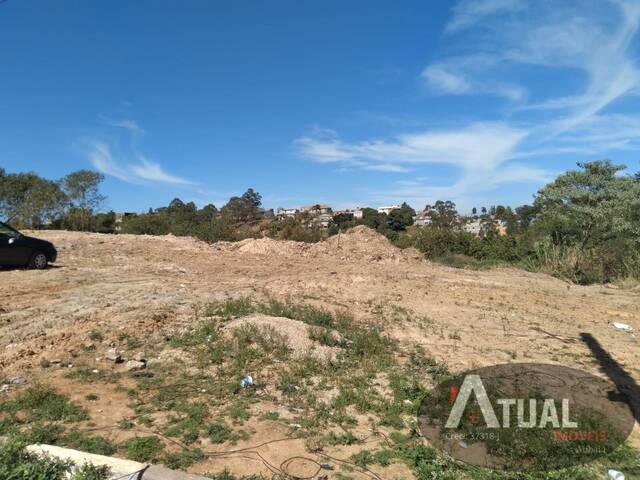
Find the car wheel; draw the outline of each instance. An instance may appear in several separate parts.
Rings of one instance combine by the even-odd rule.
[[[29,265],[29,268],[36,269],[43,269],[47,268],[48,264],[48,260],[45,254],[41,252],[37,252],[32,255]]]

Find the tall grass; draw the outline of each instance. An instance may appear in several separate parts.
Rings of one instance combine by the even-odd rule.
[[[580,284],[604,283],[614,281],[640,281],[640,253],[636,251],[629,251],[625,249],[587,249],[576,246],[570,246],[556,245],[549,241],[536,242],[532,253],[521,260],[520,264],[526,269],[532,271],[540,271]]]

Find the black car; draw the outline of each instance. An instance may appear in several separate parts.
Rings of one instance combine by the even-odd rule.
[[[43,269],[47,267],[49,263],[55,262],[57,257],[57,251],[52,243],[44,240],[26,236],[4,223],[0,221],[0,265],[5,266],[25,266],[36,269]]]

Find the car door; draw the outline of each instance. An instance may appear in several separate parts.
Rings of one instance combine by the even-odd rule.
[[[15,230],[0,222],[0,265],[25,265],[28,263],[31,253],[31,249],[27,243],[26,239]]]
[[[8,253],[10,265],[18,265],[22,266],[28,264],[34,249],[29,244],[28,238],[22,235],[11,237],[8,241],[9,248]]]
[[[11,245],[9,241],[12,237],[4,233],[0,232],[0,265],[12,265],[11,258],[11,248],[10,250]]]

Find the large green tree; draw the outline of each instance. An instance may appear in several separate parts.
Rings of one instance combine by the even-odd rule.
[[[66,196],[69,207],[69,211],[64,222],[66,227],[75,230],[87,230],[92,229],[93,214],[100,209],[106,198],[99,190],[99,186],[104,180],[104,175],[98,172],[87,170],[80,170],[69,174],[62,178],[60,182],[61,187]]]
[[[237,223],[250,221],[258,219],[260,215],[261,195],[253,190],[251,187],[240,197],[231,197],[227,204],[222,207],[221,212],[222,216],[229,221]]]
[[[581,170],[573,170],[565,173],[539,191],[534,204],[543,227],[548,230],[554,244],[577,245],[584,247],[593,246],[614,238],[625,238],[635,242],[640,242],[640,224],[635,220],[640,207],[640,184],[631,177],[619,174],[627,167],[623,165],[614,165],[610,160],[603,160],[577,164]]]
[[[53,220],[61,216],[64,210],[66,202],[66,196],[57,183],[43,178],[34,173],[26,173],[8,174],[3,170],[0,175],[0,216],[16,225],[36,228],[42,225],[46,220]]]
[[[431,219],[433,227],[444,228],[453,228],[459,224],[458,212],[457,212],[455,203],[449,200],[445,201],[437,200],[434,205],[425,205],[425,212]]]
[[[396,231],[400,231],[404,230],[409,226],[413,224],[413,218],[415,215],[415,210],[412,208],[405,202],[401,206],[399,209],[395,209],[390,212],[388,216],[388,225],[390,229]]]

